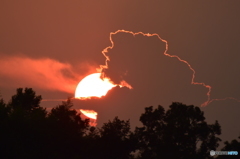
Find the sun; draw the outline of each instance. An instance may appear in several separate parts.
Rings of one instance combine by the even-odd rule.
[[[77,86],[75,92],[75,98],[78,99],[82,100],[89,99],[93,97],[97,97],[100,98],[106,95],[108,91],[114,87],[118,86],[121,87],[126,87],[130,89],[133,87],[126,82],[121,80],[120,84],[113,84],[109,78],[101,78],[101,73],[95,73],[91,74],[82,79]],[[82,116],[82,118],[88,118],[90,119],[89,124],[91,126],[96,126],[97,124],[96,122],[98,113],[96,111],[92,110],[87,110],[81,109],[79,110]]]
[[[100,78],[101,74],[102,73],[94,73],[87,76],[80,81],[76,88],[75,94],[75,98],[81,99],[85,99],[93,97],[96,97],[101,98],[101,97],[106,95],[109,90],[116,86],[118,86],[111,83],[111,81],[107,78],[100,79],[102,78]]]
[[[96,112],[93,110],[88,110],[80,109],[80,112],[84,114],[85,116],[89,118],[94,119],[96,120],[97,118],[97,112]]]
[[[89,119],[89,125],[92,126],[96,126],[97,124],[96,120],[97,122],[97,117],[98,113],[96,111],[92,110],[87,110],[81,109],[79,110],[81,114],[81,118],[84,119]]]

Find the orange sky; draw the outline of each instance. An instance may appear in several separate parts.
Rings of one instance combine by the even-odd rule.
[[[109,34],[120,29],[130,30],[136,32],[141,31],[145,33],[157,33],[164,39],[168,41],[169,47],[168,53],[176,55],[189,62],[196,71],[196,81],[203,82],[212,86],[212,98],[234,97],[239,98],[240,78],[239,71],[240,47],[238,43],[240,35],[239,9],[240,1],[204,1],[199,2],[189,1],[155,1],[151,2],[138,0],[126,1],[75,1],[51,0],[33,1],[29,0],[15,1],[1,0],[0,5],[0,93],[7,102],[14,93],[17,87],[31,87],[46,99],[58,98],[63,99],[74,95],[74,88],[83,77],[90,73],[94,73],[96,68],[105,63],[105,58],[101,53],[103,49],[110,45]],[[138,124],[138,118],[146,106],[154,105],[155,107],[159,104],[166,108],[171,102],[176,101],[188,104],[201,105],[207,98],[206,94],[207,89],[201,86],[190,85],[192,73],[190,69],[184,64],[175,59],[164,56],[165,44],[154,37],[133,36],[129,34],[120,33],[114,36],[115,47],[108,52],[111,59],[107,73],[114,80],[125,79],[134,89],[130,90],[126,88],[114,88],[103,100],[74,101],[77,109],[93,109],[97,111],[100,124],[118,115],[122,119],[130,118],[133,126]],[[239,118],[240,104],[232,100],[213,102],[203,109],[209,123],[218,120],[223,130],[223,140],[229,140],[238,137],[240,130],[240,125],[236,122]],[[51,105],[55,106],[58,102],[42,102],[44,106]]]

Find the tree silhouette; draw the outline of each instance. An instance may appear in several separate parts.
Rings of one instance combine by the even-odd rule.
[[[8,119],[9,113],[10,113],[10,109],[5,103],[3,99],[0,99],[0,122],[3,122]]]
[[[11,108],[13,109],[17,109],[21,108],[27,111],[30,111],[34,109],[39,107],[41,105],[39,105],[42,98],[41,96],[36,96],[35,92],[31,89],[33,88],[25,88],[24,92],[23,93],[23,88],[18,88],[17,90],[17,94],[12,96],[12,98],[10,102],[9,101],[9,106],[13,107]]]
[[[138,139],[139,140],[138,147],[140,149],[142,158],[154,159],[157,158],[185,158],[183,159],[192,158],[211,158],[209,154],[210,150],[214,150],[217,148],[219,139],[216,135],[220,135],[221,131],[220,126],[216,120],[216,124],[208,125],[205,121],[204,113],[197,107],[191,106],[193,105],[187,106],[180,103],[172,103],[169,110],[166,113],[162,106],[158,106],[154,111],[152,106],[145,108],[145,113],[141,115],[140,120],[143,124],[143,127],[137,127],[135,131]]]
[[[45,118],[47,114],[46,110],[39,106],[41,100],[41,96],[36,96],[35,92],[30,88],[25,88],[24,93],[22,88],[18,88],[16,95],[13,95],[10,102],[7,104],[4,103],[2,99],[0,102],[0,111],[1,119],[0,123],[1,131],[1,154],[3,158],[31,158],[36,157],[36,150],[37,148],[40,155],[40,151],[44,149],[42,145],[43,137],[41,133],[44,127]]]
[[[85,133],[85,129],[89,127],[89,121],[87,120],[82,120],[79,113],[74,109],[72,109],[73,104],[72,103],[70,99],[70,97],[66,102],[64,101],[63,100],[62,104],[52,109],[48,116],[49,119],[53,120],[63,128],[64,127],[70,131],[74,131],[82,135]]]
[[[82,121],[79,114],[76,111],[71,109],[72,105],[70,99],[60,105],[52,109],[48,114],[45,108],[40,107],[41,96],[37,96],[31,88],[25,88],[25,92],[21,87],[17,91],[16,95],[13,95],[11,100],[7,105],[0,99],[0,129],[1,127],[0,135],[1,149],[0,158],[70,158],[79,157],[78,153],[81,152],[81,138],[83,137],[85,129],[88,127],[88,120]]]
[[[109,121],[108,123],[104,123],[101,129],[100,130],[100,134],[101,138],[100,140],[102,147],[101,152],[101,156],[105,158],[118,159],[122,159],[129,158],[130,156],[130,152],[134,150],[134,144],[132,140],[132,134],[130,130],[130,123],[128,119],[127,121],[121,120],[117,117],[116,117],[112,120],[114,121]]]
[[[86,155],[83,151],[85,142],[84,141],[85,134],[89,127],[89,120],[82,120],[79,113],[74,109],[72,109],[73,104],[72,103],[70,99],[69,98],[66,102],[62,102],[62,104],[56,107],[51,110],[48,116],[49,122],[51,128],[51,132],[49,132],[49,136],[53,143],[49,144],[49,149],[50,149],[55,153],[55,157],[60,158],[73,158],[77,156],[82,158]]]
[[[216,158],[219,159],[223,159],[228,158],[235,159],[239,159],[240,147],[240,142],[237,140],[235,139],[230,142],[227,141],[223,143],[226,145],[220,150],[223,151],[238,151],[238,155],[232,155],[234,156],[230,155],[228,156],[224,155],[222,156],[220,155]],[[240,139],[240,135],[238,138]]]
[[[6,154],[7,154],[8,150],[9,150],[8,145],[9,122],[9,117],[10,109],[11,108],[7,107],[6,103],[4,103],[3,99],[0,99],[0,158]]]
[[[79,113],[73,108],[73,104],[70,99],[55,107],[48,113],[45,108],[40,106],[41,96],[37,96],[35,92],[30,88],[18,88],[16,94],[12,96],[11,101],[7,104],[0,98],[0,158],[31,158],[40,159],[45,158],[70,159],[74,158],[89,159],[103,158],[110,159],[123,159],[134,158],[131,154],[134,151],[139,151],[140,158],[144,159],[167,158],[213,158],[209,155],[209,151],[216,149],[220,140],[217,135],[221,134],[220,126],[217,121],[213,124],[207,124],[205,120],[204,113],[197,107],[189,106],[179,103],[172,103],[169,110],[165,111],[163,107],[159,106],[154,110],[152,106],[145,108],[145,112],[140,117],[143,127],[136,127],[135,131],[131,133],[129,120],[120,120],[117,116],[111,121],[105,122],[101,128],[89,127],[89,119],[82,120]],[[235,150],[239,151],[239,142],[234,139],[231,143],[226,142],[223,150]]]

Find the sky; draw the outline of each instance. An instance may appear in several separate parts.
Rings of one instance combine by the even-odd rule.
[[[240,76],[239,72],[240,64],[240,50],[239,39],[240,35],[239,8],[240,2],[235,0],[227,1],[192,1],[188,0],[180,1],[154,1],[132,0],[111,1],[55,0],[47,0],[35,1],[27,0],[17,1],[0,0],[0,94],[7,103],[18,87],[32,87],[38,95],[42,95],[43,99],[64,99],[74,96],[75,89],[79,81],[87,75],[96,72],[100,65],[105,65],[106,57],[101,53],[104,49],[111,45],[110,34],[122,29],[127,31],[148,33],[158,35],[161,39],[156,36],[147,37],[140,34],[134,36],[130,33],[120,32],[111,36],[114,47],[107,50],[106,56],[109,56],[108,69],[104,70],[105,74],[115,82],[124,80],[133,87],[133,89],[114,87],[104,98],[81,101],[73,100],[75,109],[92,109],[98,112],[98,125],[111,120],[116,116],[125,120],[129,119],[133,128],[140,125],[139,118],[145,107],[161,105],[166,109],[173,102],[179,102],[190,105],[202,106],[206,119],[209,124],[217,119],[222,127],[222,133],[221,137],[223,141],[235,139],[240,135],[239,115],[240,104],[237,100],[229,99],[211,102],[205,106],[201,105],[208,100],[207,94],[210,89],[201,84],[197,85],[191,84],[193,73],[189,66],[195,70],[195,82],[203,83],[211,87],[210,100],[231,97],[240,100]],[[43,101],[42,106],[49,108],[61,103],[60,101]],[[165,54],[175,55],[188,63],[181,62],[178,58],[166,56]]]

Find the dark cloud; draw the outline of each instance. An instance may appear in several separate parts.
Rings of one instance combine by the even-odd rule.
[[[109,57],[110,61],[107,61],[108,68],[104,69],[105,76],[109,77],[114,83],[119,84],[124,80],[133,87],[133,89],[121,88],[118,87],[110,90],[106,97],[99,99],[95,99],[83,101],[80,105],[84,107],[96,110],[99,114],[99,124],[117,115],[125,119],[130,118],[133,125],[138,124],[139,117],[146,106],[155,105],[167,105],[174,101],[182,102],[188,104],[194,104],[199,105],[207,100],[207,96],[206,94],[208,90],[205,87],[197,85],[191,85],[192,72],[186,64],[178,60],[179,59],[169,57],[164,54],[166,47],[166,43],[160,40],[156,37],[146,37],[142,35],[133,35],[129,33],[119,33],[113,36],[114,47],[108,51],[105,55]]]

